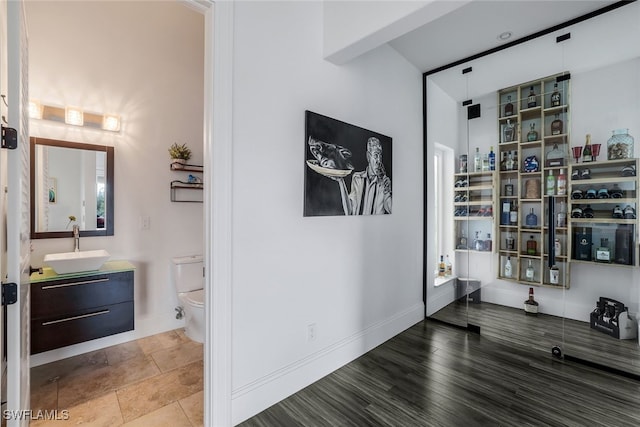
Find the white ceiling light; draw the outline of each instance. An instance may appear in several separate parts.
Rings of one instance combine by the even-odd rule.
[[[505,41],[509,39],[513,35],[511,31],[505,31],[498,35],[497,38],[500,41]]]

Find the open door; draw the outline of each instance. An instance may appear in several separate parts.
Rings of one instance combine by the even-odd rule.
[[[2,105],[3,136],[12,135],[14,129],[16,144],[8,144],[4,142],[0,158],[2,169],[0,176],[0,189],[7,189],[2,192],[2,251],[1,274],[3,286],[3,328],[6,332],[2,349],[3,359],[6,363],[6,391],[3,386],[2,402],[6,402],[1,411],[8,427],[28,426],[30,420],[29,405],[29,265],[30,258],[29,159],[28,116],[27,43],[25,15],[22,1],[8,1],[2,0],[0,12],[2,24],[0,54],[3,58],[0,78],[3,98]]]

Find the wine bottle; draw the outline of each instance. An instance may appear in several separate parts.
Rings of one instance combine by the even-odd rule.
[[[552,107],[556,107],[561,105],[561,95],[559,91],[558,90],[558,84],[554,82],[554,89],[550,97],[550,106]]]
[[[494,171],[495,169],[495,154],[493,150],[493,146],[490,147],[489,158],[489,169],[490,171]]]
[[[452,264],[449,258],[449,255],[446,256],[445,271],[445,276],[447,277],[451,277],[452,275]]]
[[[549,174],[546,180],[546,191],[547,195],[555,195],[555,188],[556,184],[555,179],[553,175],[553,170],[549,170]]]
[[[509,215],[510,215],[509,220],[509,225],[517,225],[518,223],[518,215],[517,206],[515,202],[516,201],[512,201],[510,208]]]
[[[510,116],[514,114],[514,106],[511,101],[511,97],[509,94],[507,97],[507,103],[505,104],[504,111],[504,116]]]
[[[511,278],[513,273],[512,268],[511,259],[510,261],[510,256],[507,256],[507,259],[505,263],[504,270],[504,277],[507,278]]]
[[[534,296],[534,291],[532,286],[530,289],[529,287],[529,297],[528,299],[524,301],[524,310],[527,315],[532,315],[536,316],[538,312],[538,308],[539,304],[535,301]],[[529,265],[531,266],[531,261],[529,261]]]
[[[591,138],[591,137],[590,133],[586,135],[586,140],[582,155],[583,157],[583,163],[586,162],[591,162],[592,160]]]
[[[536,99],[536,95],[534,91],[534,87],[532,86],[531,85],[529,94],[527,98],[527,104],[528,108],[531,108],[536,107],[537,103]]]
[[[445,275],[446,268],[445,267],[444,258],[442,254],[440,257],[440,261],[438,265],[438,277],[444,277]]]

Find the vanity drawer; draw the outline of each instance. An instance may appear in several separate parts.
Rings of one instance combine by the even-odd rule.
[[[126,271],[117,273],[94,275],[36,283],[31,285],[31,318],[46,318],[58,316],[63,316],[68,313],[74,313],[95,307],[116,304],[128,301],[133,301],[134,297],[133,284],[133,271]]]
[[[121,303],[91,308],[91,309],[77,311],[72,314],[42,318],[31,318],[31,354],[34,354],[74,344],[127,331],[134,330],[134,301],[129,301]]]

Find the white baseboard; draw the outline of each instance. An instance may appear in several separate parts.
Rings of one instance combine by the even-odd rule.
[[[341,367],[424,319],[424,304],[421,302],[389,318],[379,322],[363,330],[289,365],[233,390],[232,397],[232,420],[235,425],[255,415]]]

